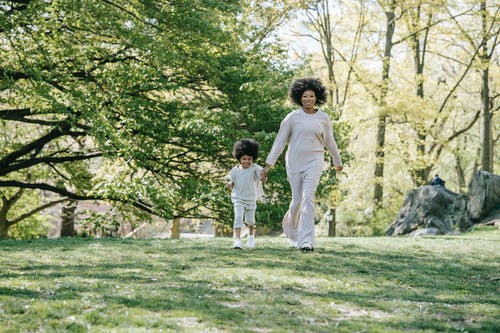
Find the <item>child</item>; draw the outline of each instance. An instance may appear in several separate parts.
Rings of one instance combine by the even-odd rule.
[[[240,239],[243,222],[247,224],[249,231],[247,242],[248,249],[255,247],[254,232],[256,204],[257,199],[262,199],[263,193],[261,175],[262,167],[254,162],[258,159],[259,143],[253,139],[242,139],[235,143],[233,149],[233,156],[240,163],[233,167],[229,173],[223,178],[228,181],[226,186],[233,191],[231,193],[231,198],[234,208],[234,221],[233,226],[235,237],[233,248],[238,249],[242,249],[242,244]]]

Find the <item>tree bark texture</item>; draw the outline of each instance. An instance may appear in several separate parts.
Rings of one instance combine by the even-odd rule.
[[[331,217],[331,219],[328,223],[328,236],[331,237],[335,237],[336,235],[336,209],[334,208],[329,208],[328,215],[332,216]]]
[[[72,200],[64,204],[61,211],[61,237],[73,237],[76,233],[75,228],[76,210],[78,201]]]
[[[489,81],[489,73],[490,57],[488,54],[488,49],[487,38],[488,34],[486,4],[486,0],[482,0],[480,5],[482,24],[482,32],[483,38],[481,51],[479,56],[481,61],[482,67],[481,75],[482,77],[481,102],[482,106],[481,111],[481,133],[480,137],[481,141],[481,169],[485,171],[492,172],[493,165],[492,154],[493,151],[492,142],[493,141],[491,128],[492,126],[491,122],[492,114],[490,110]]]
[[[175,217],[173,220],[171,231],[171,238],[178,239],[180,238],[180,222],[181,218],[179,217]]]
[[[391,59],[391,53],[393,45],[392,39],[395,31],[396,23],[395,13],[396,1],[392,1],[389,9],[385,12],[386,16],[386,34],[382,74],[381,92],[379,104],[381,109],[379,112],[376,139],[375,158],[376,156],[374,175],[375,180],[373,201],[376,207],[381,207],[383,203],[383,189],[384,175],[385,153],[385,147],[386,117],[384,108],[386,105],[386,99],[388,91],[389,80]]]
[[[0,219],[0,240],[4,240],[8,239],[8,221],[4,219]]]

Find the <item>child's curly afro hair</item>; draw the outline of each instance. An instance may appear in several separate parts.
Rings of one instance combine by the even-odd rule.
[[[258,157],[259,149],[259,143],[255,140],[250,138],[246,138],[238,141],[234,144],[233,151],[233,157],[240,161],[240,160],[243,155],[247,155],[252,156],[254,162],[255,161],[256,161]]]
[[[294,81],[291,85],[289,91],[289,96],[292,102],[298,105],[302,106],[302,102],[301,99],[303,94],[306,90],[310,90],[314,91],[316,98],[316,104],[321,105],[325,103],[327,99],[327,92],[325,87],[322,83],[318,78],[307,77],[305,78],[300,78]]]

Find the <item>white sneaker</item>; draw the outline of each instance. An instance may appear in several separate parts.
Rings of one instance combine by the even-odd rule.
[[[249,235],[247,239],[247,247],[250,248],[254,248],[255,246],[255,239],[253,235]]]
[[[298,248],[298,242],[294,240],[290,239],[289,238],[290,247],[294,248]]]
[[[242,244],[240,239],[236,239],[234,242],[233,247],[235,249],[242,249]]]

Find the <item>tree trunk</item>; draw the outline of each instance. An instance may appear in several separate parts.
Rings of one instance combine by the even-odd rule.
[[[460,194],[461,193],[465,192],[466,186],[465,173],[459,156],[457,155],[455,155],[455,160],[456,162],[455,169],[457,173],[457,178],[459,190]]]
[[[412,28],[414,31],[412,37],[412,44],[414,55],[416,86],[416,96],[422,99],[424,98],[424,82],[425,54],[427,40],[427,36],[432,15],[429,15],[427,25],[423,31],[425,32],[423,39],[421,41],[421,26],[420,22],[421,10],[421,6],[417,5]],[[427,135],[424,125],[418,124],[416,129],[417,133],[416,158],[416,168],[411,172],[413,180],[416,186],[423,186],[427,182],[430,168],[425,167],[422,163],[426,158],[425,144]]]
[[[8,198],[3,195],[1,196],[0,217],[0,240],[4,240],[8,239],[8,231],[10,226],[13,225],[12,221],[9,221],[7,217],[9,211],[18,200],[20,199],[24,192],[24,189],[18,189],[16,193],[9,198]]]
[[[180,238],[180,217],[175,217],[173,220],[171,231],[171,238],[178,239]]]
[[[336,209],[334,208],[328,208],[327,212],[328,220],[328,236],[331,237],[335,237],[336,235]]]
[[[482,0],[480,4],[482,23],[482,36],[483,34],[482,48],[479,56],[481,61],[482,68],[482,79],[481,100],[482,104],[481,113],[481,146],[482,150],[481,159],[481,169],[485,171],[492,172],[493,165],[492,154],[493,149],[492,144],[491,117],[489,97],[489,71],[490,59],[488,53],[488,47],[487,40],[488,32],[487,23],[486,0]]]
[[[492,128],[491,119],[492,115],[490,111],[489,104],[489,70],[485,68],[482,72],[482,89],[481,93],[482,99],[481,124],[481,132],[480,136],[481,140],[481,169],[485,171],[492,172],[493,164],[492,153],[493,149],[492,140],[493,140],[491,126]]]
[[[386,17],[386,32],[385,47],[383,61],[382,79],[380,101],[380,109],[378,118],[376,142],[375,156],[376,158],[374,174],[375,180],[373,201],[376,207],[379,208],[383,205],[383,193],[385,154],[385,143],[386,121],[387,117],[385,114],[386,99],[389,87],[389,81],[391,58],[391,53],[393,45],[392,37],[395,31],[396,21],[395,15],[396,1],[394,0],[390,4],[389,9],[385,11]]]
[[[383,203],[383,193],[384,171],[384,165],[385,153],[384,149],[385,143],[386,117],[385,115],[380,115],[378,118],[377,134],[376,141],[376,149],[375,154],[376,158],[374,176],[375,180],[374,191],[374,195],[373,199],[376,207],[381,207]]]
[[[7,219],[7,213],[9,209],[9,200],[4,196],[2,196],[1,201],[2,201],[2,205],[0,208],[0,240],[4,240],[8,239],[8,236],[9,222]]]
[[[75,229],[76,208],[79,201],[71,200],[63,205],[61,213],[61,237],[71,237],[76,234]]]
[[[8,227],[9,229],[8,221],[4,219],[0,219],[0,240],[4,240],[8,239]]]

